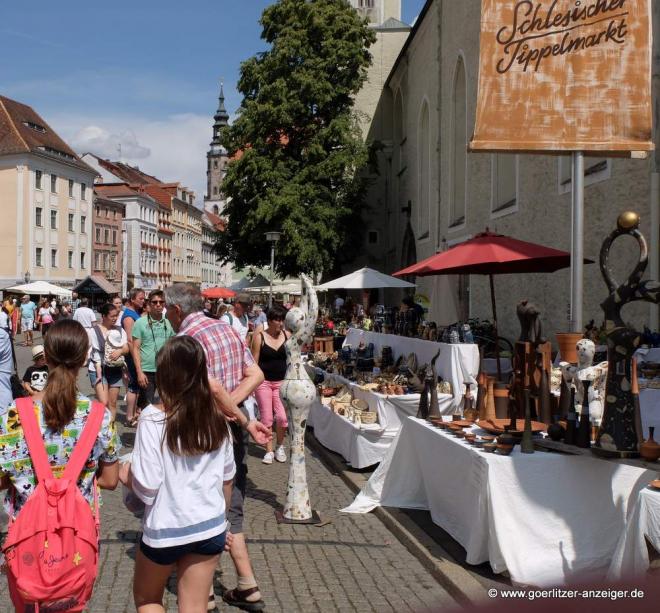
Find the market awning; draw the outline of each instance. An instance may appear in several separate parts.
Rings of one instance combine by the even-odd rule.
[[[11,287],[4,289],[7,291],[21,294],[47,296],[71,297],[72,291],[68,289],[60,287],[46,281],[34,281],[32,282]]]
[[[209,299],[227,299],[232,298],[236,296],[236,292],[230,289],[221,287],[214,287],[212,288],[208,288],[202,291],[202,297]]]
[[[412,288],[416,285],[379,272],[370,268],[366,267],[334,280],[325,283],[317,287],[318,290],[339,289],[360,289],[383,288]]]
[[[94,274],[87,277],[74,288],[74,291],[82,295],[109,295],[120,294],[121,290],[110,282],[103,276]]]

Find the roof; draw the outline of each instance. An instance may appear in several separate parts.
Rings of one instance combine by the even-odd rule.
[[[389,86],[391,78],[395,73],[399,65],[406,54],[408,49],[415,37],[430,8],[434,1],[435,0],[427,0],[416,20],[395,62],[385,83],[385,87]]]
[[[82,161],[76,153],[67,144],[47,123],[44,119],[29,106],[0,95],[0,155],[23,153],[36,153],[48,156],[62,162],[68,163],[88,172],[96,174],[96,171]]]
[[[80,294],[103,294],[107,295],[120,294],[121,290],[111,283],[102,274],[92,274],[79,283],[73,290]]]
[[[207,219],[212,227],[218,231],[224,232],[226,228],[226,222],[224,219],[213,213],[207,211],[203,214]]]
[[[383,23],[379,25],[374,29],[377,31],[387,30],[390,31],[410,31],[412,27],[407,24],[396,18],[391,17]]]
[[[158,185],[153,185],[149,184],[143,186],[144,191],[147,193],[162,206],[166,209],[171,211],[173,207],[172,206],[172,196],[169,192]]]
[[[138,167],[134,167],[122,162],[113,162],[109,160],[100,158],[92,153],[97,159],[101,167],[130,184],[132,183],[141,185],[152,184],[157,185],[163,183],[159,179],[142,171]]]
[[[131,188],[127,183],[118,183],[114,184],[96,184],[94,187],[94,191],[100,196],[106,198],[129,197],[134,197],[139,195],[138,191]]]

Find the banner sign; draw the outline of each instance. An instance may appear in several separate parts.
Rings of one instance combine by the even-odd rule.
[[[652,28],[650,0],[482,0],[482,11],[479,86],[475,132],[470,147],[474,151],[535,151],[556,152],[579,151],[618,154],[652,151],[652,105],[651,92]]]

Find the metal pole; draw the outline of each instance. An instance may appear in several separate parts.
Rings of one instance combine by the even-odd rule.
[[[571,319],[570,326],[572,332],[583,332],[583,306],[584,254],[584,152],[573,152],[572,157],[572,222],[573,230],[572,234],[571,267]]]
[[[269,305],[269,309],[272,308],[273,296],[273,286],[274,266],[275,246],[275,242],[271,242],[271,247],[270,280]]]

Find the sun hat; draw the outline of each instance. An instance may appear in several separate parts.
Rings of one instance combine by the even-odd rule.
[[[32,356],[33,360],[35,360],[39,358],[44,356],[44,346],[42,345],[35,345],[32,349]]]

